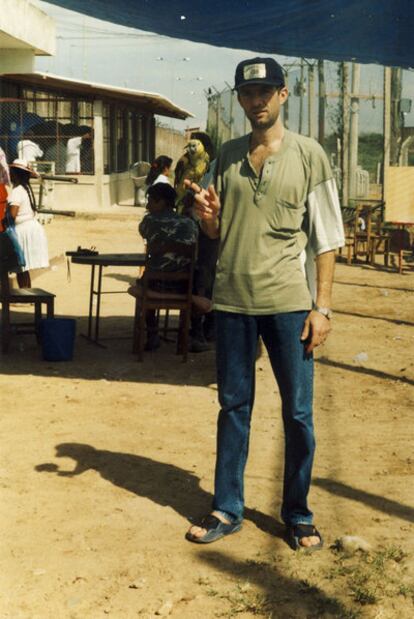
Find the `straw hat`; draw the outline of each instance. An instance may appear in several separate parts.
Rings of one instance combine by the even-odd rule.
[[[8,166],[11,168],[17,168],[25,171],[29,173],[31,178],[38,178],[39,174],[31,168],[28,165],[26,160],[21,158],[17,158]]]

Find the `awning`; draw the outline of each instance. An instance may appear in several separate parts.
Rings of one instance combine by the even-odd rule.
[[[35,73],[15,74],[2,74],[0,77],[6,80],[22,85],[28,85],[46,89],[53,89],[57,90],[64,95],[77,96],[84,96],[95,99],[100,98],[110,100],[126,102],[138,106],[142,111],[155,114],[184,120],[189,117],[193,117],[193,114],[177,106],[167,98],[158,94],[90,82],[76,80],[41,72],[33,72]]]
[[[414,0],[282,0],[211,0],[207,3],[190,0],[119,0],[115,1],[101,0],[47,0],[52,3],[97,18],[119,24],[178,38],[220,46],[283,55],[334,60],[353,60],[364,63],[379,63],[383,65],[410,67],[414,66]]]

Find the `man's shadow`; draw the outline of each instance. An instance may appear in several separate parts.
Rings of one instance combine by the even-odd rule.
[[[196,521],[200,516],[209,512],[212,501],[212,495],[200,487],[200,479],[191,471],[182,469],[174,465],[160,462],[142,456],[96,449],[90,445],[74,443],[63,443],[56,446],[56,457],[72,458],[76,463],[75,467],[72,471],[60,470],[55,463],[48,463],[40,464],[35,467],[35,471],[55,473],[59,476],[66,477],[74,477],[90,470],[94,470],[104,479],[138,496],[145,497],[162,506],[168,506],[174,509],[178,514],[192,522]],[[245,508],[245,518],[252,522],[260,529],[265,532],[279,537],[283,537],[283,526],[272,517],[255,509]]]

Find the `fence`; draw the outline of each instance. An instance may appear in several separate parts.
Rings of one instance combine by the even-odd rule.
[[[353,140],[353,153],[356,158],[349,173],[354,197],[377,197],[379,184],[382,180],[384,116],[384,67],[361,64],[359,84],[355,84],[349,65],[345,73],[344,64],[325,61],[321,63],[299,59],[286,62],[284,68],[290,95],[282,110],[282,118],[285,126],[292,130],[318,139],[327,153],[340,188],[346,166],[344,135],[350,140],[350,118],[352,117],[354,132],[357,136],[357,144]],[[208,106],[207,129],[216,146],[230,139],[238,137],[250,132],[250,123],[246,118],[237,100],[237,94],[227,87],[220,92],[213,87],[206,91]],[[407,130],[414,125],[414,105],[409,113],[402,112],[401,102],[412,96],[414,85],[414,72],[403,71],[399,84],[400,92],[392,103],[398,114],[392,121],[396,134],[400,133],[403,138],[408,136]],[[414,141],[404,140],[400,158],[403,164],[414,165]],[[371,195],[375,186],[377,195]]]
[[[18,157],[24,159],[35,168],[42,172],[56,174],[75,173],[94,174],[93,131],[93,102],[72,100],[55,97],[33,97],[32,98],[16,99],[7,98],[0,99],[0,145],[5,152],[9,163]]]

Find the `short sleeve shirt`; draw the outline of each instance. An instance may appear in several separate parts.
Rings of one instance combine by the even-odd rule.
[[[306,279],[303,257],[308,242],[312,241],[316,255],[342,245],[342,223],[335,185],[327,158],[323,150],[315,140],[286,131],[280,150],[266,159],[259,176],[249,161],[249,135],[224,144],[218,158],[216,172],[216,187],[221,198],[220,247],[214,292],[214,305],[217,310],[256,315],[308,310],[312,307],[311,292]],[[327,212],[330,216],[327,227],[323,224]]]
[[[167,241],[172,241],[191,245],[197,242],[198,234],[198,228],[196,223],[192,219],[178,214],[172,210],[168,210],[153,214],[147,213],[139,225],[139,231],[142,237],[149,243]],[[188,266],[189,262],[184,256],[179,257],[172,253],[169,253],[162,256],[156,256],[151,259],[150,266],[152,270],[165,271],[169,272],[184,269]]]
[[[12,189],[9,199],[10,204],[18,207],[17,215],[15,219],[15,224],[17,225],[30,220],[34,218],[35,216],[31,206],[29,196],[26,190],[23,186],[19,185]]]

